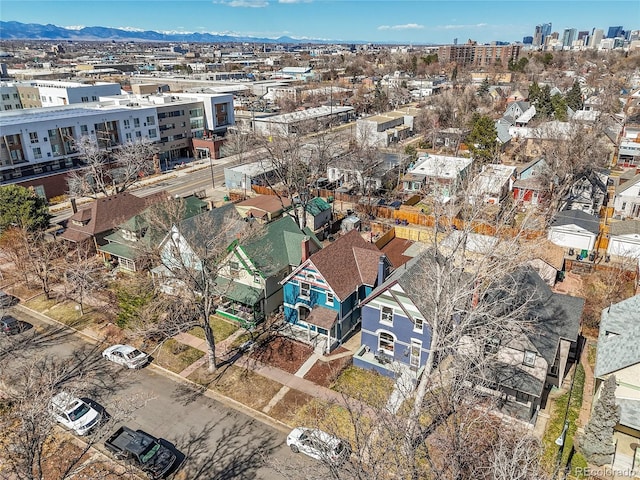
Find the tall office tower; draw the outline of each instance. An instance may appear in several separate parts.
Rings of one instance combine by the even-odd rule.
[[[524,37],[523,38],[522,43],[526,45],[530,45],[533,44],[533,39],[535,39],[531,36],[526,36]]]
[[[624,35],[623,28],[622,26],[611,26],[613,27],[609,27],[608,32],[606,38],[612,38],[621,37]]]
[[[542,25],[536,25],[534,32],[532,45],[533,44],[534,46],[538,46],[542,44]]]
[[[604,34],[603,30],[601,29],[594,29],[593,33],[590,39],[589,46],[591,48],[598,48],[599,45],[603,38]]]
[[[542,37],[543,43],[545,37],[551,34],[552,28],[552,24],[550,21],[549,23],[543,24],[542,27]]]
[[[581,40],[589,36],[589,32],[587,31],[581,31],[577,33],[579,34],[578,35],[577,40]]]
[[[564,30],[562,41],[563,47],[571,47],[576,36],[577,30],[574,28],[568,28]]]

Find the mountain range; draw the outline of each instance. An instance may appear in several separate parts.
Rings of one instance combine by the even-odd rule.
[[[185,33],[129,30],[97,26],[74,29],[65,28],[50,24],[45,25],[37,24],[29,24],[13,21],[0,21],[0,40],[61,40],[84,41],[127,41],[203,43],[226,43],[239,42],[262,43],[335,43],[327,40],[297,39],[285,36],[277,38],[263,38],[242,36],[222,35],[207,33]]]

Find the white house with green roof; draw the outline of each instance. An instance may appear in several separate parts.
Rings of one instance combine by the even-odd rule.
[[[228,285],[225,294],[225,300],[217,310],[219,315],[241,322],[254,322],[262,320],[265,316],[277,310],[283,303],[282,286],[279,282],[299,265],[306,256],[321,249],[321,244],[309,228],[300,229],[292,217],[286,216],[266,224],[264,233],[258,238],[245,244],[235,242],[230,246],[228,255],[223,262],[216,283]]]
[[[113,265],[122,270],[135,272],[139,269],[138,258],[148,249],[160,243],[166,233],[150,227],[147,218],[151,209],[158,208],[153,206],[130,218],[119,226],[114,232],[104,238],[108,243],[98,247],[98,253],[103,256],[104,261]],[[207,210],[207,203],[193,195],[180,200],[184,202],[183,218],[186,219],[203,212]]]

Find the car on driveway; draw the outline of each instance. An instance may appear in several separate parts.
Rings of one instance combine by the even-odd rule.
[[[23,328],[20,322],[14,318],[10,316],[5,316],[0,319],[0,332],[4,334],[11,335],[17,334],[22,332]]]
[[[350,446],[344,441],[334,436],[320,430],[301,427],[296,427],[287,437],[287,444],[294,453],[301,452],[311,457],[328,463],[332,465],[340,465],[347,461],[351,453]]]
[[[51,399],[51,409],[54,419],[65,427],[73,431],[79,435],[85,435],[94,427],[100,423],[102,415],[84,401],[67,392],[60,392]]]
[[[104,350],[102,354],[103,358],[131,369],[141,368],[148,363],[149,357],[146,353],[142,352],[134,347],[129,345],[122,345],[114,345]]]

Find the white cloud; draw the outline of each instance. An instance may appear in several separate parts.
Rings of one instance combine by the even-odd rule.
[[[417,24],[413,23],[408,23],[410,24],[396,25],[391,25],[393,26],[386,25],[382,25],[378,27],[378,30],[406,30],[423,29],[424,25]]]
[[[230,7],[251,8],[261,8],[266,7],[270,4],[267,0],[219,0],[212,3],[222,4]]]
[[[434,27],[437,29],[446,30],[472,29],[473,28],[483,28],[488,26],[488,24],[484,23],[478,23],[480,24],[465,25],[459,24],[461,25],[450,24],[452,25],[444,25]]]

